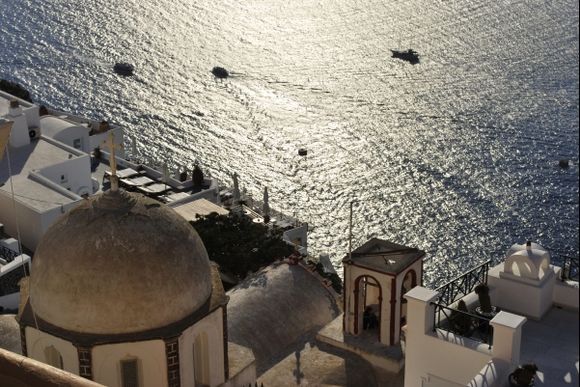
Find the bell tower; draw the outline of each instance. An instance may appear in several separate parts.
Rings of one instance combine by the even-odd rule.
[[[406,301],[402,296],[414,287],[421,284],[422,270],[422,258],[426,255],[423,251],[376,238],[372,238],[343,259],[344,275],[344,320],[343,325],[345,333],[351,335],[373,337],[382,344],[388,346],[398,344],[400,340],[400,329],[406,322]]]

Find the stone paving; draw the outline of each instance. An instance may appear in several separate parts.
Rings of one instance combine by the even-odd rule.
[[[262,382],[264,387],[285,386],[317,386],[332,387],[336,386],[371,387],[375,386],[386,387],[403,387],[403,371],[396,374],[381,371],[357,355],[319,342],[305,343],[305,347],[288,356],[257,379],[259,386]]]

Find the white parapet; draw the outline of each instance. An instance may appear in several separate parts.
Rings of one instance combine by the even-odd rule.
[[[501,311],[492,319],[490,323],[493,327],[493,339],[492,356],[495,358],[504,360],[513,365],[517,365],[519,362],[521,343],[521,337],[522,327],[527,319],[525,317],[502,311]]]
[[[472,382],[477,375],[481,374],[487,364],[491,361],[504,364],[502,371],[510,364],[516,364],[519,360],[522,326],[526,318],[502,311],[490,321],[494,330],[492,346],[480,343],[468,338],[435,328],[435,301],[439,298],[439,293],[422,287],[416,287],[404,295],[408,302],[408,316],[406,334],[405,387],[430,386],[446,385],[451,386],[464,386]]]

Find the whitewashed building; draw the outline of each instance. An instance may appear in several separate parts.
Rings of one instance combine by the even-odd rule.
[[[95,194],[98,184],[91,176],[91,158],[89,152],[96,143],[100,143],[106,134],[99,132],[99,124],[91,121],[80,122],[76,117],[76,122],[69,116],[55,112],[58,116],[48,114],[41,117],[39,106],[16,98],[4,92],[0,92],[0,120],[10,127],[9,142],[3,157],[0,161],[0,222],[4,224],[6,232],[14,236],[19,228],[22,243],[27,249],[34,250],[44,232],[62,214],[81,200],[82,196]],[[118,143],[123,143],[122,131],[118,128],[113,128]]]

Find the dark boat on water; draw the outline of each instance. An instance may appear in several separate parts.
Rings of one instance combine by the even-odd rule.
[[[215,66],[211,71],[214,76],[218,78],[225,78],[229,77],[229,73],[225,68],[217,66]]]
[[[419,56],[417,52],[411,49],[409,49],[406,51],[391,50],[393,58],[397,58],[408,62],[414,65],[419,63]]]
[[[113,69],[117,74],[125,76],[132,76],[134,73],[134,66],[128,63],[124,63],[120,62],[122,63],[116,63],[113,68]]]

